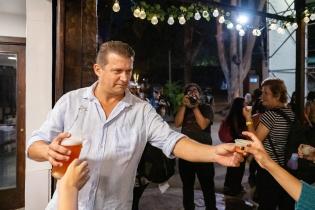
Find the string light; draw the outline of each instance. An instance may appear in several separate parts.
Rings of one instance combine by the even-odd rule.
[[[197,11],[194,15],[194,19],[196,20],[200,20],[201,18],[201,16],[199,12]]]
[[[169,16],[168,21],[167,19],[167,23],[170,25],[173,25],[175,21],[174,22],[174,17],[173,16]]]
[[[240,29],[239,32],[239,36],[244,36],[245,35],[245,31],[242,29]]]
[[[261,35],[261,31],[258,29],[253,29],[252,34],[255,36],[260,36]]]
[[[228,30],[229,29],[233,29],[234,26],[232,22],[229,22],[227,25]]]
[[[235,28],[236,28],[237,31],[240,31],[242,29],[242,25],[241,24],[237,24]]]
[[[207,10],[204,10],[202,13],[202,15],[204,18],[208,18],[209,16],[209,14]]]
[[[298,25],[295,21],[292,25],[293,30],[296,30],[298,27]]]
[[[279,28],[278,26],[277,31],[279,34],[284,34],[285,32],[284,28],[280,27]]]
[[[277,30],[278,27],[276,23],[272,22],[274,23],[271,23],[269,28],[271,29],[269,30]]]
[[[288,30],[291,29],[292,26],[290,22],[286,22],[288,23],[285,23],[285,26]]]
[[[249,17],[244,14],[239,14],[236,20],[232,20],[232,17],[230,12],[207,5],[200,2],[196,3],[192,3],[189,5],[183,5],[179,7],[171,5],[166,9],[162,8],[160,4],[150,4],[144,1],[140,1],[136,3],[135,2],[132,8],[133,15],[135,18],[146,19],[155,25],[166,20],[167,24],[171,25],[175,24],[177,18],[179,24],[183,25],[190,20],[194,20],[199,21],[203,17],[206,21],[210,21],[210,16],[217,18],[218,22],[226,25],[227,29],[231,29],[235,28],[238,32],[240,36],[244,36],[247,31],[251,32],[252,35],[256,36],[260,36],[264,28],[258,29],[262,25],[255,26],[248,24]],[[285,30],[295,30],[298,28],[298,24],[296,22],[277,20],[270,18],[267,21],[268,26],[266,28],[276,31],[280,34],[285,34]],[[310,22],[315,20],[315,7],[311,8],[308,8],[304,11],[303,16],[303,20],[306,24]],[[119,0],[115,0],[113,6],[113,12],[119,12],[120,10]],[[290,17],[291,19],[295,18],[295,12]]]
[[[141,10],[139,15],[140,19],[145,19],[146,18],[146,14],[144,10]]]
[[[181,15],[179,18],[179,24],[183,25],[184,24],[186,23],[186,19],[185,19],[184,15]]]
[[[156,15],[154,15],[151,19],[151,23],[154,25],[156,25],[158,23],[158,19]]]
[[[120,11],[120,6],[118,0],[115,0],[115,1],[112,7],[113,11],[117,13],[118,12]]]
[[[134,11],[133,13],[134,17],[138,18],[139,16],[140,18],[140,9],[138,6]]]
[[[212,14],[214,18],[215,17],[218,17],[219,16],[219,12],[218,9],[214,9]]]
[[[309,23],[310,19],[308,16],[305,16],[303,19],[303,20],[305,23]]]
[[[220,17],[218,21],[219,23],[223,24],[225,21],[225,19],[223,15],[221,16]]]

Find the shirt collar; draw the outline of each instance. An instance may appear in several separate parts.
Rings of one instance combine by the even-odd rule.
[[[94,94],[94,90],[96,87],[98,83],[98,81],[92,84],[92,85],[88,87],[82,97],[85,99],[92,101],[94,100],[98,100]],[[127,107],[132,105],[133,103],[133,96],[129,90],[130,89],[126,89],[125,91],[125,95],[120,102],[121,103],[125,105]]]

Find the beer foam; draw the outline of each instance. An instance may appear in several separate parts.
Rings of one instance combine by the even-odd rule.
[[[82,140],[81,140],[77,138],[69,137],[71,138],[65,138],[61,143],[61,145],[65,146],[69,146],[82,144]]]
[[[234,140],[236,145],[237,146],[241,147],[245,147],[249,144],[253,142],[252,141],[243,139],[236,139]]]

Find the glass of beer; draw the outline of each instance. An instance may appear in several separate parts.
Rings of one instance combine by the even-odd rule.
[[[70,163],[75,159],[79,157],[82,146],[82,142],[80,139],[71,137],[69,138],[67,138],[62,141],[61,144],[63,146],[71,151],[71,153],[68,160],[58,161],[60,162],[64,165],[60,166],[53,166],[52,169],[52,176],[57,179],[60,179],[65,173]]]

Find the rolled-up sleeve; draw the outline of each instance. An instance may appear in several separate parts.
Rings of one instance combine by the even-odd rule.
[[[166,122],[158,115],[153,107],[149,106],[145,108],[149,109],[148,113],[146,117],[148,140],[152,145],[161,149],[166,156],[170,158],[174,158],[175,157],[172,153],[176,143],[182,138],[186,136],[185,135],[181,133],[177,132],[170,128],[170,127],[167,122]]]
[[[31,136],[26,145],[26,152],[27,152],[30,146],[35,142],[41,140],[48,142],[50,142],[61,132],[63,132],[64,128],[64,120],[65,112],[64,114],[65,108],[65,100],[63,96],[62,98],[58,100],[54,107],[49,113],[45,121],[38,130],[33,131]]]
[[[302,182],[302,191],[299,199],[296,203],[295,209],[298,210],[308,210],[315,209],[315,199],[314,201],[315,193],[315,187],[308,184],[304,182]]]

